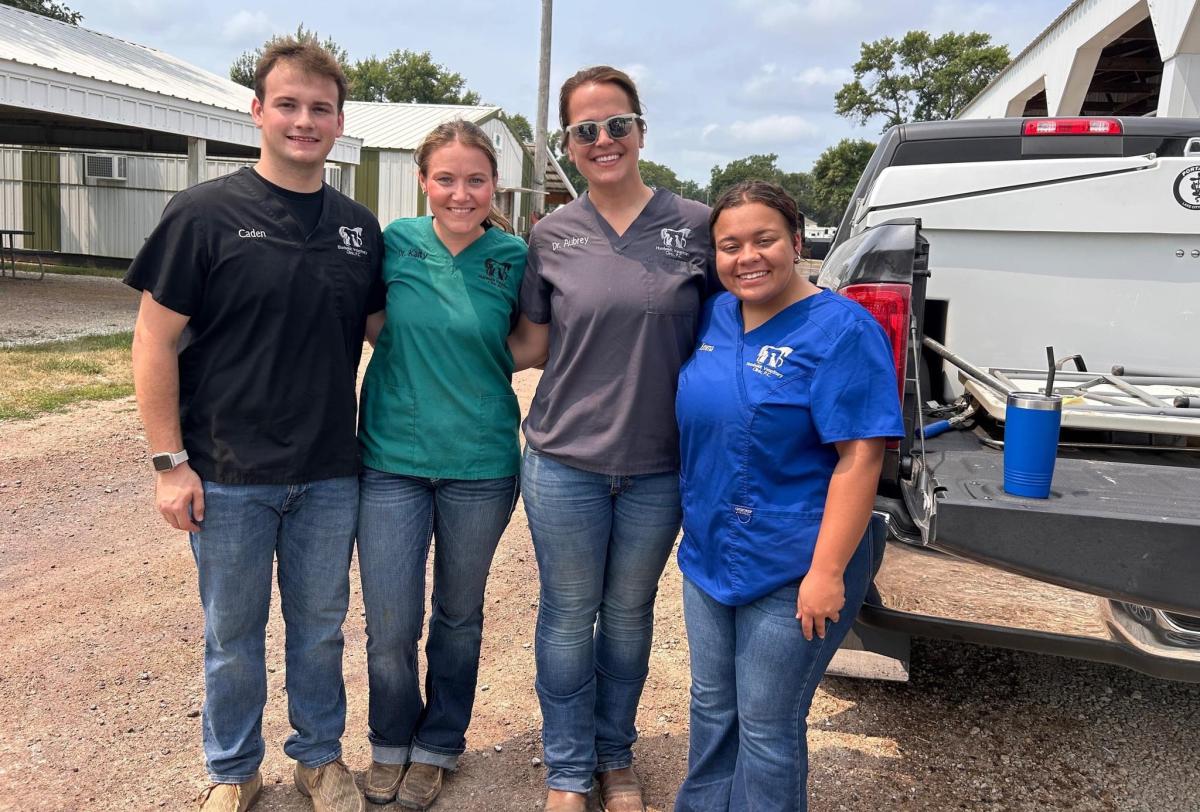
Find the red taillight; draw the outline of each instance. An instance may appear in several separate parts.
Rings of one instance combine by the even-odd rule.
[[[891,345],[898,383],[898,395],[903,403],[911,305],[911,286],[891,283],[853,284],[838,291],[864,307],[882,326]]]
[[[1026,120],[1023,127],[1024,136],[1084,135],[1119,135],[1123,133],[1122,123],[1117,119],[1097,118],[1047,118]]]

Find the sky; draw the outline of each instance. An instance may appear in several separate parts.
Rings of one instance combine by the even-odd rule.
[[[755,153],[776,153],[783,171],[807,171],[825,148],[846,137],[876,139],[882,122],[859,126],[834,114],[834,93],[851,78],[861,43],[919,28],[934,33],[975,30],[986,32],[1016,55],[1069,5],[1064,0],[557,0],[553,14],[549,130],[557,129],[557,92],[563,81],[581,67],[605,63],[627,70],[638,83],[649,128],[642,157],[671,167],[681,178],[707,185],[712,167]],[[259,45],[273,34],[294,32],[300,22],[346,47],[352,60],[404,49],[430,52],[434,61],[463,76],[484,101],[535,121],[541,0],[336,1],[326,0],[267,0],[253,4],[221,0],[65,0],[68,6],[84,15],[84,27],[163,50],[225,77],[236,56]]]

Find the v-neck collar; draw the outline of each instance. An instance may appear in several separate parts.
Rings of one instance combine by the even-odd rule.
[[[589,192],[585,191],[581,199],[584,207],[593,218],[602,234],[614,249],[624,249],[643,231],[637,227],[640,221],[649,216],[653,208],[657,207],[660,195],[670,193],[665,190],[654,187],[652,195],[622,235],[618,235],[615,230],[593,204]]]
[[[303,226],[268,185],[269,182],[250,167],[244,167],[242,171],[258,191],[260,199],[277,222],[289,224],[294,241],[301,245],[306,245],[311,237],[321,232],[330,214],[330,187],[323,182],[321,187],[322,199],[322,209],[317,222],[312,231],[306,235],[303,231]]]
[[[434,216],[430,215],[425,218],[429,236],[441,252],[444,260],[452,264],[474,252],[480,249],[492,240],[491,232],[496,229],[494,225],[490,228],[485,228],[483,233],[460,251],[457,255],[452,253],[441,239],[433,225]]]
[[[785,307],[769,319],[748,332],[744,328],[744,320],[739,301],[734,309],[736,337],[736,358],[737,366],[736,383],[739,397],[743,405],[749,407],[751,403],[746,383],[746,366],[744,350],[749,337],[770,325],[785,314],[796,309],[808,310],[817,304],[817,300],[823,298],[828,292],[825,288]]]

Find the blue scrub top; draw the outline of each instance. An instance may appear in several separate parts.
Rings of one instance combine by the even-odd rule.
[[[680,429],[684,535],[677,558],[682,572],[716,601],[739,606],[803,578],[810,566],[831,477],[839,457],[834,442],[857,439],[902,436],[903,425],[891,348],[883,329],[863,307],[831,291],[822,291],[788,307],[756,329],[744,334],[739,300],[726,292],[706,304],[695,353],[681,370],[675,412]]]

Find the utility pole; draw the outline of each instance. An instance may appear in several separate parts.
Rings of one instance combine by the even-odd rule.
[[[540,214],[545,211],[545,172],[547,161],[547,136],[552,22],[552,10],[553,0],[542,0],[538,95],[535,132],[534,168],[532,186],[534,191],[533,210]]]

